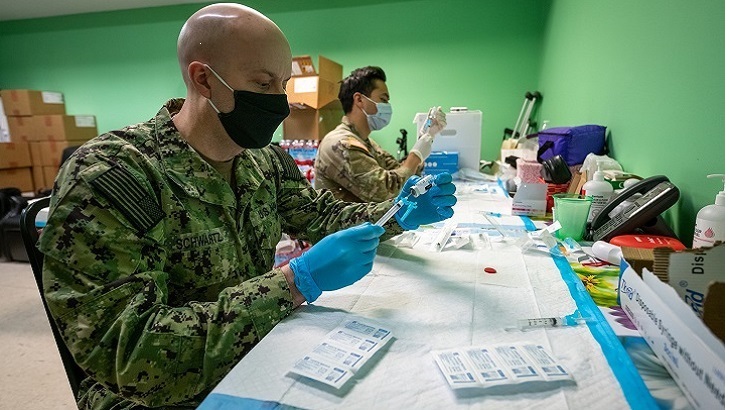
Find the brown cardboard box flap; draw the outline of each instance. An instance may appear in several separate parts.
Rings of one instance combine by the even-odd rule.
[[[704,305],[704,313],[702,319],[709,329],[719,338],[725,342],[725,282],[712,282],[708,289]]]
[[[322,56],[319,56],[319,75],[313,67],[310,56],[299,56],[292,59],[293,76],[287,84],[286,89],[289,103],[293,105],[301,105],[316,109],[322,109],[333,101],[338,100],[339,88],[343,70],[342,65],[335,62]]]
[[[304,56],[297,56],[292,58],[292,77],[309,76],[313,76],[317,74],[312,60],[310,56],[306,55]]]

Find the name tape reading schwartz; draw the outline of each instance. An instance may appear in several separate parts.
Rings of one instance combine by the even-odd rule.
[[[556,362],[548,350],[542,345],[520,343],[514,344],[487,345],[476,347],[469,347],[447,350],[433,351],[432,355],[452,389],[473,388],[484,388],[499,385],[536,381],[544,381],[575,380],[562,364]]]
[[[346,383],[368,360],[392,338],[391,331],[375,325],[358,320],[350,320],[331,331],[319,345],[309,354],[297,362],[288,372],[297,374],[329,385],[338,389]]]

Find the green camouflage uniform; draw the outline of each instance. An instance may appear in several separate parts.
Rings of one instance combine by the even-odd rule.
[[[90,376],[82,384],[78,400],[81,408],[111,408],[195,406],[260,339],[293,310],[293,301],[282,270],[273,268],[275,247],[283,231],[315,242],[330,233],[367,221],[376,221],[392,204],[349,204],[338,201],[328,192],[316,191],[302,178],[292,158],[276,147],[245,151],[234,159],[234,189],[181,138],[170,117],[182,106],[182,100],[170,100],[152,120],[102,135],[84,144],[64,166],[55,184],[48,224],[40,238],[40,248],[45,255],[43,281],[48,305],[65,341],[80,367]],[[387,226],[387,236],[402,231],[393,220]]]
[[[330,189],[338,199],[353,202],[378,202],[397,197],[405,182],[413,173],[407,168],[403,166],[390,154],[384,150],[371,138],[363,139],[345,115],[341,124],[323,138],[319,146],[315,163],[315,185],[317,189]]]

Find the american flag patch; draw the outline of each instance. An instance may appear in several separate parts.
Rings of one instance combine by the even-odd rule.
[[[141,233],[146,233],[164,218],[164,213],[154,197],[149,194],[131,172],[118,165],[115,165],[89,182],[99,192]]]

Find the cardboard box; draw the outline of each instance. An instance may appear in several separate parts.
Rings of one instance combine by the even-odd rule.
[[[37,192],[44,189],[47,189],[43,172],[43,166],[32,166],[31,170],[32,172],[33,183],[34,187],[34,191]]]
[[[433,151],[429,157],[424,162],[423,174],[433,174],[433,175],[445,172],[452,174],[458,172],[458,164],[459,152]]]
[[[42,116],[32,116],[33,128],[33,133],[29,136],[28,141],[85,141],[93,138],[98,135],[95,116],[91,115],[42,115]]]
[[[50,166],[32,166],[32,172],[35,191],[36,192],[43,190],[48,190],[52,189],[54,183],[59,171],[59,168]]]
[[[25,142],[20,142],[16,143],[12,142],[0,143],[0,169],[17,168],[27,167],[31,166],[31,158],[29,148],[29,144]]]
[[[34,189],[33,184],[32,172],[30,167],[19,168],[0,169],[0,188],[11,187],[19,188],[23,192],[33,192]]]
[[[33,116],[11,116],[7,117],[9,134],[11,142],[27,142],[32,138],[34,131],[34,127]]]
[[[283,121],[283,135],[284,139],[294,140],[301,139],[322,139],[329,132],[341,123],[343,112],[341,104],[338,99],[319,109],[315,109],[307,106],[297,105],[292,105],[290,115]]]
[[[640,276],[644,268],[653,271],[653,265],[654,261],[653,254],[653,249],[641,248],[622,246],[621,251],[624,259],[633,269]]]
[[[63,94],[59,92],[30,90],[24,89],[15,89],[11,90],[0,90],[0,97],[2,100],[6,116],[12,116],[45,115],[48,114],[65,114],[65,104]]]
[[[725,282],[714,282],[709,286],[704,305],[704,315],[702,319],[712,333],[725,342]]]
[[[343,72],[342,65],[337,63],[322,56],[319,56],[319,72],[317,75],[310,56],[299,56],[292,59],[292,78],[288,81],[286,89],[289,103],[294,106],[299,105],[304,105],[310,108],[319,109],[325,107],[334,101],[338,101],[339,83],[342,79]]]
[[[80,146],[86,141],[43,141],[41,142],[30,142],[31,162],[33,166],[49,166],[57,168],[60,167],[63,150],[72,146]]]
[[[675,251],[669,248],[662,248],[654,253],[655,262],[654,267],[657,276],[667,277],[668,283],[691,308],[697,316],[702,317],[706,314],[704,307],[705,298],[709,288],[714,283],[725,282],[725,243],[709,248],[689,249],[681,251]]]
[[[621,274],[619,288],[619,300],[622,308],[675,381],[693,407],[699,409],[713,409],[724,408],[725,381],[724,344],[707,327],[680,298],[673,288],[662,282],[648,270],[643,270],[642,280],[631,267],[627,266]]]

